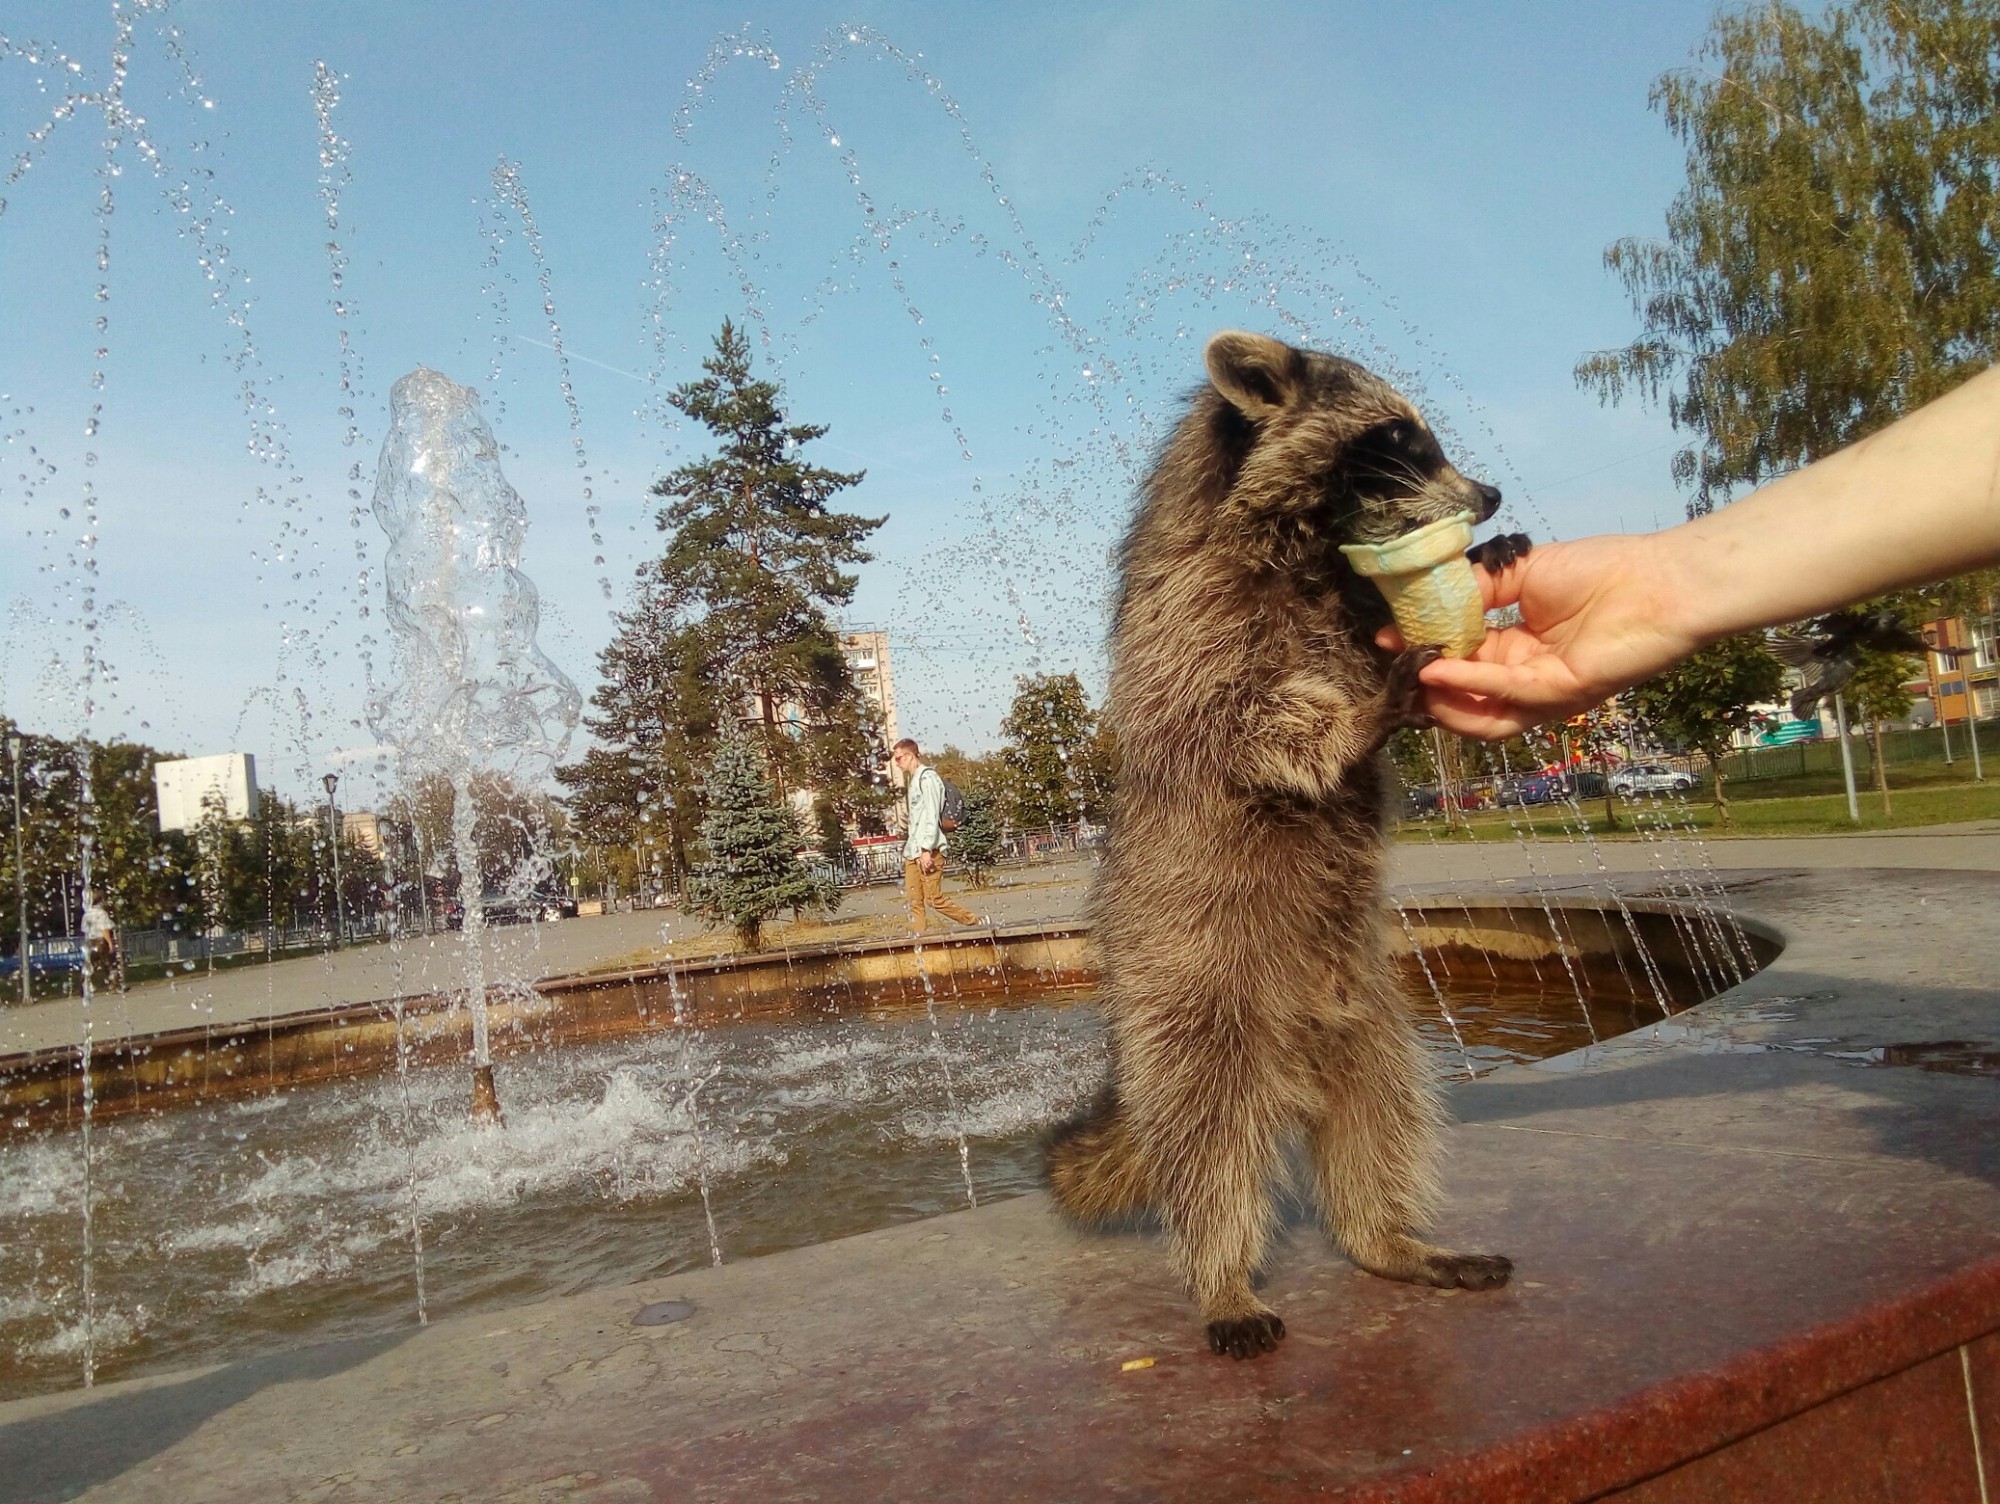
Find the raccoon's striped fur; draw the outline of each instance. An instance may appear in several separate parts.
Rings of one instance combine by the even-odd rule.
[[[1226,332],[1205,353],[1210,378],[1165,446],[1122,550],[1109,708],[1122,759],[1110,845],[1092,900],[1114,1077],[1098,1101],[1051,1136],[1046,1166],[1055,1201],[1072,1220],[1099,1225],[1151,1208],[1162,1215],[1215,1350],[1244,1357],[1274,1348],[1284,1326],[1250,1286],[1274,1220],[1270,1183],[1286,1138],[1303,1138],[1327,1229],[1358,1266],[1394,1279],[1484,1289],[1508,1278],[1507,1259],[1445,1252],[1418,1239],[1438,1194],[1434,1170],[1440,1111],[1390,956],[1384,921],[1381,744],[1399,724],[1424,724],[1416,670],[1436,653],[1416,646],[1393,659],[1371,643],[1387,612],[1336,552],[1339,542],[1377,541],[1462,509],[1490,517],[1499,495],[1453,470],[1411,404],[1359,365],[1257,336]]]

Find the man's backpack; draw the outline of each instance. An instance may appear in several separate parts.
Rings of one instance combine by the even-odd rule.
[[[942,789],[939,824],[942,831],[949,833],[958,830],[964,820],[965,810],[963,795],[955,785],[939,775],[939,779]]]

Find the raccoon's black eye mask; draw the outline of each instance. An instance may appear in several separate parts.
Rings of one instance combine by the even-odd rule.
[[[1343,450],[1339,467],[1349,490],[1357,499],[1376,500],[1409,495],[1437,474],[1446,460],[1434,436],[1420,424],[1399,417],[1376,425],[1354,438]]]
[[[1364,431],[1344,446],[1332,470],[1325,477],[1320,521],[1337,529],[1377,506],[1408,499],[1423,487],[1446,462],[1437,440],[1418,423],[1400,418],[1383,422]]]

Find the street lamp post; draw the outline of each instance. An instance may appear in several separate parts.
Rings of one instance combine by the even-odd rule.
[[[342,896],[339,853],[340,837],[335,806],[335,792],[339,779],[337,774],[330,772],[323,776],[323,783],[327,793],[329,813],[329,833],[333,856],[333,882],[335,902],[335,923],[332,948],[339,948],[344,924],[344,905]]]
[[[25,871],[23,855],[23,822],[20,786],[22,739],[19,735],[10,735],[7,740],[7,748],[12,767],[14,814],[14,838],[19,936],[20,1002],[25,1006],[30,1000],[29,940],[25,894]]]

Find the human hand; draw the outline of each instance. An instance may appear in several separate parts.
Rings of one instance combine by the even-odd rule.
[[[1544,722],[1573,715],[1681,660],[1701,644],[1683,624],[1685,586],[1674,579],[1654,535],[1605,535],[1563,543],[1540,544],[1497,574],[1476,569],[1487,609],[1518,605],[1521,624],[1490,632],[1469,659],[1440,659],[1422,668],[1429,712],[1446,730],[1495,741]],[[1377,635],[1378,644],[1394,652],[1403,649],[1402,635],[1390,626]]]
[[[921,870],[927,875],[937,871],[939,860],[937,853],[931,849],[920,852],[918,862]]]

